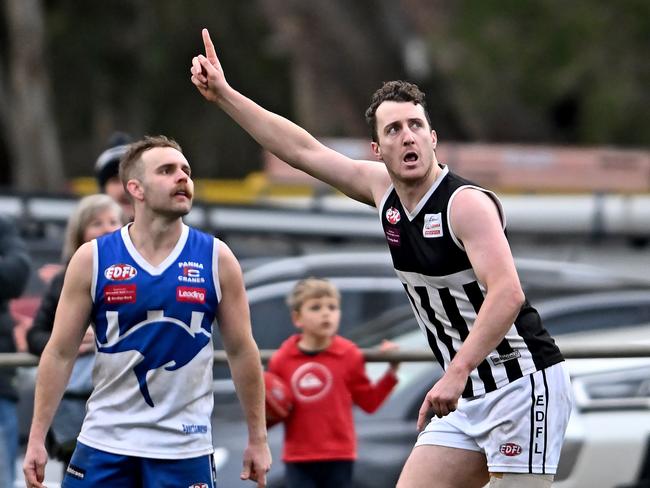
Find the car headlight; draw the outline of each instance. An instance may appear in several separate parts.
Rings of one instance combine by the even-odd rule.
[[[572,380],[574,390],[576,405],[580,410],[639,409],[650,409],[650,366],[641,367],[582,375]]]

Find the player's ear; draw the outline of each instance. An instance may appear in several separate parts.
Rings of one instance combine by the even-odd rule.
[[[137,200],[142,201],[144,198],[144,191],[142,185],[140,181],[136,179],[131,179],[127,182],[126,187],[127,191],[133,200]]]
[[[437,145],[437,135],[435,130],[432,130],[431,133],[433,144],[433,148],[435,149]]]
[[[371,147],[373,154],[377,160],[381,161],[382,159],[381,153],[381,149],[380,145],[377,142],[373,141],[371,143]]]

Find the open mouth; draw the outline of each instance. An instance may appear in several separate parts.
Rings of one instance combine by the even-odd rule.
[[[174,191],[173,196],[181,196],[186,198],[190,198],[191,196],[189,192],[183,190],[179,190],[175,192]]]
[[[419,159],[418,153],[410,151],[412,152],[410,152],[406,153],[403,159],[403,161],[408,163],[415,162]]]

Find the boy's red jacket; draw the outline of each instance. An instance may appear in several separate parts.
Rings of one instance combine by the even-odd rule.
[[[331,344],[328,348],[313,355],[302,352],[297,345],[301,336],[297,334],[288,338],[271,358],[268,369],[284,380],[291,390],[294,397],[294,408],[285,423],[285,436],[283,460],[288,462],[332,460],[352,460],[356,458],[356,436],[353,421],[352,406],[355,404],[371,414],[382,404],[398,381],[390,370],[373,386],[365,372],[365,363],[361,350],[352,342],[339,336],[334,336]]]

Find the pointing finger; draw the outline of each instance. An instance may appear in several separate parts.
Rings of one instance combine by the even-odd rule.
[[[208,29],[204,28],[202,31],[202,36],[204,44],[206,56],[210,61],[216,60],[217,58],[216,51],[213,42],[212,43]]]

